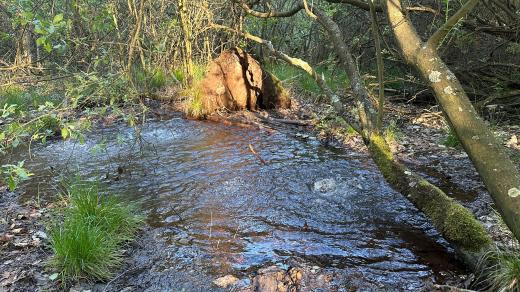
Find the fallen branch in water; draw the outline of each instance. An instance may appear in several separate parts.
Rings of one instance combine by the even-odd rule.
[[[256,152],[252,145],[253,144],[249,144],[249,148],[252,153],[258,158],[261,163],[265,165],[266,163],[264,159]]]
[[[314,121],[310,120],[302,120],[282,119],[268,117],[265,117],[259,114],[254,114],[256,117],[265,122],[272,123],[280,123],[293,125],[304,126],[312,126]]]

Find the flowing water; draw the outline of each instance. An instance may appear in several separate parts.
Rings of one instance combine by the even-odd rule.
[[[120,125],[96,130],[88,134],[85,145],[72,141],[53,142],[32,148],[32,159],[25,164],[36,175],[25,187],[25,198],[49,199],[54,193],[57,182],[64,174],[80,173],[83,178],[104,178],[109,189],[130,201],[138,201],[147,218],[148,228],[141,236],[124,275],[126,284],[156,290],[176,288],[203,291],[217,288],[211,284],[213,279],[230,274],[246,280],[260,268],[276,265],[284,268],[301,265],[335,272],[338,287],[355,286],[363,290],[391,289],[410,290],[426,289],[430,283],[443,283],[445,279],[462,272],[449,247],[439,236],[424,217],[402,196],[391,189],[366,155],[322,146],[317,140],[300,138],[289,130],[267,131],[175,118],[170,120],[148,122],[137,136],[132,128]],[[266,164],[251,152],[251,144]]]

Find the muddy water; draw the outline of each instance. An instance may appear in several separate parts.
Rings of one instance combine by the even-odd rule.
[[[200,291],[217,288],[211,284],[213,279],[229,274],[242,278],[244,282],[260,268],[275,265],[285,268],[292,266],[316,266],[336,274],[335,285],[346,288],[353,286],[363,289],[427,289],[431,283],[443,283],[447,278],[462,273],[448,246],[409,202],[389,187],[366,156],[325,147],[311,139],[302,139],[288,131],[269,132],[175,118],[171,120],[150,122],[143,127],[140,135],[123,125],[97,130],[87,135],[87,143],[83,145],[70,141],[52,143],[32,149],[33,159],[25,161],[35,176],[25,188],[25,198],[36,197],[45,200],[54,195],[56,182],[64,175],[79,172],[85,178],[103,178],[111,190],[132,201],[138,200],[147,217],[149,228],[140,238],[120,284],[153,290],[174,288]],[[249,149],[250,143],[267,164],[262,163]]]

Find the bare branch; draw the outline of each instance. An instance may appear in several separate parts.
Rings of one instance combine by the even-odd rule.
[[[379,33],[377,17],[375,7],[374,0],[369,0],[370,6],[370,11],[372,27],[373,36],[375,45],[376,52],[377,68],[377,74],[379,86],[378,103],[377,130],[381,133],[383,128],[384,106],[385,99],[384,86],[384,64],[382,55],[381,42]]]
[[[444,39],[446,36],[457,23],[468,14],[469,14],[474,7],[478,4],[479,0],[468,0],[454,15],[447,20],[445,24],[436,31],[429,39],[426,44],[428,46],[432,48],[436,48]]]
[[[259,18],[273,18],[290,17],[294,15],[304,8],[304,7],[303,3],[299,3],[294,7],[287,11],[283,11],[281,12],[275,11],[263,12],[257,11],[251,8],[248,4],[243,1],[239,0],[235,0],[236,3],[240,4],[243,9],[246,13]]]
[[[307,0],[303,0],[304,7],[307,14],[307,15],[313,19],[317,19],[317,17],[312,11],[309,7],[308,2],[307,4]]]
[[[348,4],[359,8],[368,11],[370,11],[370,5],[368,2],[361,0],[326,0],[327,2],[332,3],[339,3]],[[440,12],[430,7],[419,5],[420,6],[408,7],[406,9],[407,11],[416,12],[424,12],[428,13],[439,14]],[[384,12],[383,6],[374,4],[375,11],[378,12]]]

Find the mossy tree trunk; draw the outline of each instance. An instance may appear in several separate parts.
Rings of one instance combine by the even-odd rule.
[[[438,55],[437,48],[451,28],[477,4],[478,0],[470,0],[434,34],[427,42],[423,42],[418,35],[410,20],[403,11],[400,0],[386,0],[386,6],[388,18],[403,55],[408,63],[415,67],[432,89],[450,124],[473,163],[496,204],[506,223],[517,239],[520,238],[520,174],[505,152],[503,146],[498,142],[493,133],[476,112],[462,86],[456,77],[444,63]]]

